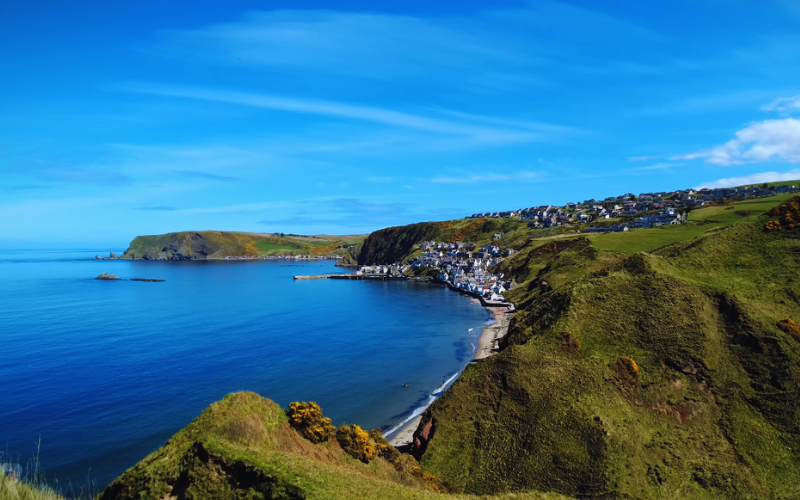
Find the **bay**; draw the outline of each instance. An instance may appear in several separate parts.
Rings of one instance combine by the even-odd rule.
[[[48,477],[80,484],[89,475],[98,490],[158,447],[212,403],[230,392],[252,390],[285,407],[292,401],[317,401],[335,424],[355,423],[367,428],[392,429],[432,400],[470,361],[478,333],[490,316],[483,308],[442,287],[407,281],[292,280],[292,276],[344,272],[330,261],[145,262],[91,260],[97,250],[0,250],[0,441],[8,458],[25,462],[41,438],[40,461]],[[117,274],[122,281],[101,281],[92,279],[102,272]],[[164,283],[132,282],[129,278],[164,278]]]

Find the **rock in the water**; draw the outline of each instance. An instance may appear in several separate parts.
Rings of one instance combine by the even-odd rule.
[[[112,274],[103,273],[99,275],[94,279],[103,280],[119,280],[120,278]]]
[[[103,258],[101,256],[97,255],[94,258],[94,260],[103,260]]]
[[[113,251],[111,253],[110,251],[109,259],[115,260],[119,258],[118,257]]]

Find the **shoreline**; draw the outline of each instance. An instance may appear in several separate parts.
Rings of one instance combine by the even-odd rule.
[[[510,316],[513,311],[505,307],[485,307],[493,316],[495,322],[484,327],[478,340],[478,347],[475,353],[474,360],[482,360],[499,352],[499,340],[507,334],[510,320]],[[480,300],[472,299],[473,303],[480,304]]]
[[[469,364],[473,363],[491,356],[499,352],[499,340],[504,337],[507,333],[511,315],[514,311],[504,307],[489,307],[483,306],[493,317],[493,322],[483,328],[478,339],[478,346],[475,350],[473,357]],[[423,412],[418,415],[394,433],[389,443],[396,448],[411,445],[413,441],[413,436],[421,421]],[[478,299],[474,298],[470,298],[470,302],[478,305],[482,305]],[[463,371],[458,373],[459,377]]]

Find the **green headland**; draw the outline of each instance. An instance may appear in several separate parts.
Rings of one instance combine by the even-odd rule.
[[[250,259],[279,256],[337,257],[343,255],[355,246],[361,243],[365,236],[361,235],[338,236],[318,235],[311,236],[276,233],[255,233],[220,231],[185,231],[161,235],[137,236],[120,258],[125,259],[158,260],[212,260],[236,258],[241,259]]]

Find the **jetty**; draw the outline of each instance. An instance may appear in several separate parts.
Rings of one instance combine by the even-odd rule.
[[[329,274],[317,275],[293,276],[294,280],[328,279],[359,280],[372,280],[387,281],[408,280],[409,278],[400,276],[382,275],[365,275],[352,273],[354,274]]]

